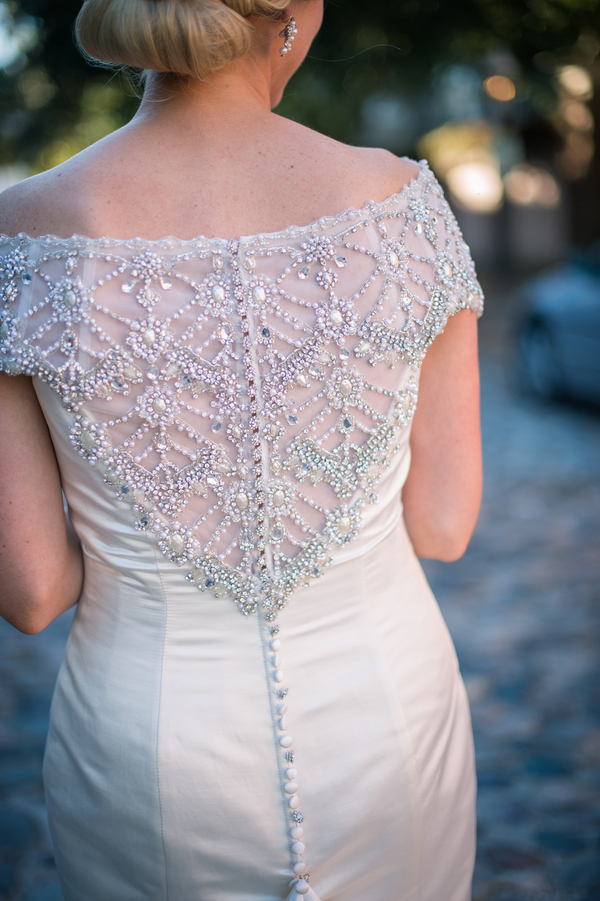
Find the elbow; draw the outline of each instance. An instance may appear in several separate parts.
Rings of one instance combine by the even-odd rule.
[[[70,601],[65,592],[60,592],[44,590],[36,591],[30,589],[26,592],[13,592],[3,596],[0,602],[0,615],[16,629],[24,634],[31,635],[39,634],[59,615],[76,601],[76,597]]]
[[[457,528],[446,530],[438,528],[428,530],[426,534],[413,537],[413,545],[415,552],[418,557],[437,560],[450,563],[459,560],[465,553],[469,544],[473,529],[463,530]]]

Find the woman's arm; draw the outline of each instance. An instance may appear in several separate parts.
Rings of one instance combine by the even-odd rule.
[[[31,634],[41,631],[57,616],[76,602],[81,591],[83,571],[80,545],[74,533],[68,528],[64,512],[59,471],[47,426],[30,378],[23,376],[11,377],[0,373],[0,541],[0,614],[19,630]]]
[[[464,310],[450,318],[443,333],[434,340],[422,365],[417,409],[414,418],[411,437],[412,463],[403,492],[403,499],[407,529],[418,556],[450,561],[458,559],[465,551],[476,523],[481,501],[482,477],[476,316],[472,311]]]

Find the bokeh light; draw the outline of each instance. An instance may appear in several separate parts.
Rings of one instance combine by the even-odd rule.
[[[503,195],[503,184],[497,168],[493,163],[485,161],[474,161],[455,166],[449,170],[446,177],[448,185],[452,193],[460,204],[470,211],[480,213],[492,213],[499,209],[502,203]]]
[[[557,74],[558,81],[561,87],[574,97],[578,97],[584,99],[588,99],[592,96],[593,90],[593,83],[590,75],[588,71],[582,67],[577,65],[568,65],[560,68]]]
[[[486,79],[483,83],[483,88],[488,95],[495,100],[502,102],[506,102],[515,98],[516,92],[515,85],[511,79],[505,76],[499,75],[494,75]]]
[[[504,184],[506,196],[510,202],[518,206],[535,206],[549,209],[556,207],[560,204],[561,196],[559,185],[551,173],[546,170],[529,165],[522,164],[512,168],[504,177]]]

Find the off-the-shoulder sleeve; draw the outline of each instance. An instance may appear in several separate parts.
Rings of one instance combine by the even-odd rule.
[[[29,286],[33,283],[32,267],[27,246],[17,238],[13,239],[1,237],[0,242],[0,370],[14,376],[25,371],[24,363],[21,352],[21,341],[24,324],[25,307]]]

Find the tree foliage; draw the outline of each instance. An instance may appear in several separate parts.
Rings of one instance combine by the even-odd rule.
[[[280,111],[341,139],[351,140],[356,133],[360,108],[365,98],[377,90],[415,92],[428,83],[435,68],[447,63],[480,60],[498,48],[508,50],[521,66],[522,77],[535,83],[548,78],[554,56],[564,55],[580,40],[597,49],[600,30],[599,0],[389,0],[326,0],[325,22],[304,66],[291,82]],[[90,66],[79,54],[73,42],[73,25],[81,0],[6,0],[3,5],[6,29],[22,37],[23,51],[0,73],[0,162],[25,161],[37,169],[53,165],[128,120],[138,103],[132,82],[122,75]]]

